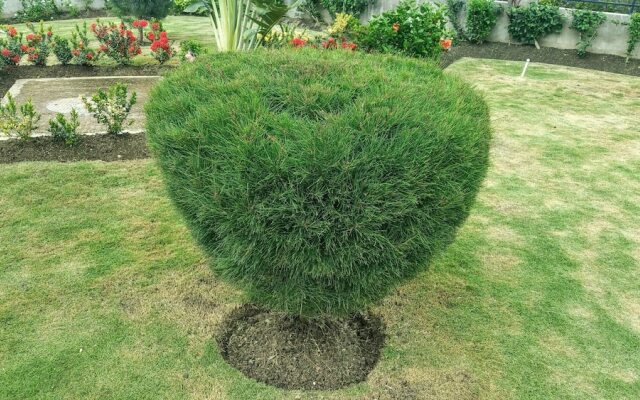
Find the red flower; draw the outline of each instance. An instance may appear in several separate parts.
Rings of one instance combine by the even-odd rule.
[[[152,30],[157,31],[161,29],[161,27],[159,23],[157,22],[153,22],[152,25]]]
[[[99,48],[99,52],[107,52],[108,48],[106,45],[101,45]]]
[[[441,39],[440,41],[440,45],[444,50],[448,50],[451,48],[452,44],[452,39]]]
[[[35,39],[35,35],[33,34],[29,34],[26,36],[26,40],[29,41],[33,41]]]
[[[24,53],[28,51],[28,46],[24,44],[23,43],[20,47],[22,52]]]
[[[95,33],[97,28],[97,24],[95,22],[91,24],[90,27],[91,31]]]
[[[153,31],[149,31],[147,34],[147,37],[152,43],[155,39],[155,35]]]
[[[87,52],[86,57],[88,60],[92,60],[94,56],[93,53],[88,53]]]
[[[53,36],[53,33],[50,29],[47,33],[48,38],[49,37]]]
[[[72,50],[72,55],[78,57],[80,55],[80,51],[77,49]]]
[[[8,36],[13,37],[17,36],[18,33],[15,27],[9,26],[7,30],[7,32]]]
[[[21,61],[21,56],[17,55],[15,56],[10,60],[14,63],[17,64]]]
[[[3,48],[0,53],[3,57],[10,57],[11,55],[11,51],[9,49],[5,48]]]
[[[400,28],[400,24],[398,23],[394,23],[392,27],[395,32],[398,32]]]
[[[296,48],[300,48],[305,46],[307,42],[307,41],[301,38],[294,38],[291,40],[291,44]]]

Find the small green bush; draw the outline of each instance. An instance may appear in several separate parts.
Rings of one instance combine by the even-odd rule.
[[[162,19],[167,16],[173,5],[173,0],[110,0],[109,3],[118,14],[125,16],[132,16],[141,19]]]
[[[161,168],[171,197],[197,240],[212,259],[212,270],[223,278],[244,288],[252,301],[273,309],[306,316],[341,315],[360,310],[383,297],[392,287],[426,268],[430,259],[453,241],[457,229],[467,217],[487,168],[490,131],[488,109],[481,96],[456,77],[444,74],[436,65],[418,60],[337,50],[321,52],[311,49],[221,53],[188,63],[166,77],[154,89],[146,106],[148,140]]]
[[[552,33],[561,32],[565,18],[557,6],[532,3],[524,7],[511,7],[508,13],[510,21],[508,27],[508,31],[512,38],[522,43],[529,44],[534,44],[539,48],[538,41],[545,36]]]
[[[28,140],[32,134],[38,127],[38,123],[42,117],[36,110],[31,99],[20,105],[17,104],[12,94],[8,92],[6,104],[0,104],[0,133],[10,136],[15,136],[23,140]]]
[[[100,89],[89,99],[83,96],[81,98],[87,110],[91,113],[98,123],[103,124],[107,129],[107,134],[121,134],[126,125],[125,123],[133,107],[137,101],[137,94],[134,90],[129,97],[128,87],[121,83],[117,83],[106,90]],[[129,126],[133,122],[129,122]]]
[[[363,32],[358,35],[358,45],[365,50],[386,53],[396,53],[416,57],[436,58],[441,54],[442,48],[440,43],[441,39],[453,36],[446,27],[445,7],[431,4],[427,2],[417,4],[415,0],[404,0],[397,7],[372,18],[367,26],[363,27]]]
[[[72,61],[73,57],[70,42],[68,39],[55,35],[51,43],[53,52],[59,62],[63,65],[67,65]]]
[[[580,39],[576,46],[577,50],[578,56],[583,57],[586,55],[586,51],[590,46],[597,35],[597,30],[606,20],[606,16],[601,12],[586,10],[573,10],[573,16],[571,28],[579,32],[580,36]]]
[[[335,15],[338,13],[344,13],[356,16],[356,17],[360,15],[367,7],[375,2],[375,0],[320,0],[321,4],[332,14],[330,15]]]
[[[72,109],[68,120],[63,113],[57,113],[54,119],[49,120],[49,126],[48,131],[51,133],[54,140],[64,141],[68,145],[73,145],[77,142],[78,138],[77,130],[80,125],[79,120],[79,116],[76,110]]]
[[[627,51],[626,53],[627,57],[627,62],[634,50],[637,44],[640,40],[640,13],[635,13],[630,16],[629,28],[629,35]]]
[[[486,41],[496,24],[497,18],[498,8],[493,0],[471,0],[467,3],[466,24],[466,28],[465,37],[470,41],[477,43],[482,43]]]

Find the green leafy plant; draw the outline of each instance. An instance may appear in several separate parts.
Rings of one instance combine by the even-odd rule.
[[[465,7],[465,0],[446,0],[446,14],[454,30],[456,40],[464,40],[465,36],[464,28],[460,22],[460,14]]]
[[[173,5],[173,0],[110,0],[110,4],[114,11],[122,16],[132,16],[141,19],[162,19],[167,16]]]
[[[40,22],[38,29],[32,24],[28,22],[27,27],[32,31],[26,37],[27,46],[26,48],[27,60],[35,65],[41,66],[45,66],[50,52],[50,41],[53,35],[53,32],[51,27],[45,30],[43,22]]]
[[[108,134],[121,134],[125,126],[125,123],[133,107],[137,101],[137,96],[136,92],[132,92],[130,97],[127,86],[121,83],[117,83],[107,90],[101,89],[89,99],[83,96],[81,98],[86,108],[94,117],[99,123],[106,126]]]
[[[92,65],[96,58],[96,52],[89,46],[90,40],[88,36],[87,24],[85,20],[82,27],[76,24],[74,33],[73,31],[71,42],[72,48],[71,53],[73,57],[73,63],[80,65]]]
[[[539,40],[548,34],[561,32],[565,18],[557,6],[532,3],[523,7],[513,7],[509,9],[508,14],[510,21],[508,27],[508,31],[512,38],[522,43],[529,44],[533,44],[539,49]]]
[[[141,48],[138,40],[132,30],[129,30],[124,23],[117,24],[112,22],[108,23],[103,23],[99,20],[91,25],[91,30],[100,44],[98,52],[110,58],[120,65],[127,65],[131,64],[133,58],[141,53]]]
[[[630,16],[629,27],[628,26],[629,36],[627,49],[626,56],[627,63],[637,44],[640,40],[640,13],[635,13]]]
[[[445,8],[439,5],[434,5],[427,2],[418,4],[414,1],[403,1],[397,7],[371,19],[368,25],[359,36],[358,43],[364,50],[388,53],[399,53],[410,56],[434,58],[439,56],[442,51],[442,39],[453,36],[446,26]]]
[[[430,260],[451,242],[470,210],[488,166],[490,123],[488,109],[481,96],[460,79],[443,73],[437,65],[412,59],[355,52],[300,50],[224,53],[184,65],[157,84],[146,107],[148,141],[162,171],[171,197],[199,243],[212,259],[212,269],[221,277],[245,289],[250,300],[271,309],[308,316],[344,315],[356,312],[383,298],[392,288],[427,267]]]
[[[465,37],[470,41],[477,43],[482,43],[486,41],[496,24],[498,11],[502,9],[497,7],[494,0],[471,0],[467,3],[466,26]]]
[[[340,13],[344,13],[359,17],[360,15],[367,7],[375,2],[375,0],[320,0],[321,4],[333,15]]]
[[[264,40],[272,30],[284,17],[291,8],[280,0],[212,0],[211,2],[205,1],[200,1],[188,7],[184,12],[204,12],[210,15],[214,31],[218,51],[228,51],[251,50],[263,44]]]
[[[313,22],[319,23],[322,21],[322,17],[319,4],[320,0],[299,0],[297,3],[297,9],[302,15],[302,17],[310,18]]]
[[[82,0],[81,3],[83,5],[83,9],[86,13],[87,12],[90,10],[94,3],[94,0]]]
[[[30,138],[32,134],[38,127],[38,123],[42,117],[36,110],[31,99],[24,103],[18,106],[13,96],[8,92],[7,97],[6,105],[0,104],[0,131],[6,135],[11,136],[16,136],[21,139],[26,140]]]
[[[204,44],[196,40],[192,39],[188,39],[181,42],[179,46],[180,48],[180,57],[182,60],[186,60],[189,53],[190,53],[192,57],[196,58],[203,55],[207,53],[208,51]]]
[[[70,114],[70,118],[68,120],[63,113],[57,113],[54,119],[49,120],[49,126],[48,130],[52,135],[55,141],[56,140],[64,141],[68,145],[73,145],[77,143],[78,137],[77,130],[80,124],[79,121],[79,116],[76,110],[72,109]]]
[[[16,18],[21,21],[39,21],[51,19],[51,18],[60,13],[60,11],[54,0],[21,0],[21,9],[16,14]]]
[[[578,56],[583,57],[586,55],[586,51],[591,45],[593,41],[596,37],[598,28],[606,21],[606,16],[601,12],[586,10],[573,10],[573,18],[571,28],[579,32],[580,38],[577,44],[577,52]]]
[[[63,65],[67,65],[72,61],[73,57],[71,50],[70,44],[69,40],[57,35],[53,37],[51,44],[53,52],[59,62]]]
[[[4,27],[6,32],[6,38],[0,38],[0,59],[2,59],[4,65],[15,66],[20,63],[24,54],[27,49],[26,45],[23,45],[23,34],[18,32],[18,30],[14,27],[9,25],[9,26]]]

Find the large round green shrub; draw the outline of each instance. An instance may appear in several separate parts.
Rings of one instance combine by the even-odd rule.
[[[487,106],[480,96],[460,80],[423,61],[342,51],[309,50],[284,52],[266,51],[218,54],[184,66],[164,79],[154,90],[146,107],[149,142],[164,174],[169,193],[200,244],[210,256],[214,272],[245,289],[251,300],[273,309],[306,316],[343,315],[361,309],[383,297],[396,284],[425,269],[430,258],[452,242],[457,228],[466,219],[487,168],[490,130]]]

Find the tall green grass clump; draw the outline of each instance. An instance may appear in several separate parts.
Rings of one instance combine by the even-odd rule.
[[[483,99],[466,84],[423,61],[339,51],[311,50],[218,54],[181,67],[157,85],[147,106],[149,142],[162,170],[170,194],[198,242],[210,257],[213,272],[244,289],[250,300],[274,310],[306,316],[339,316],[358,311],[382,298],[394,286],[426,268],[430,259],[453,241],[457,229],[467,217],[487,169],[490,132],[488,109]]]

